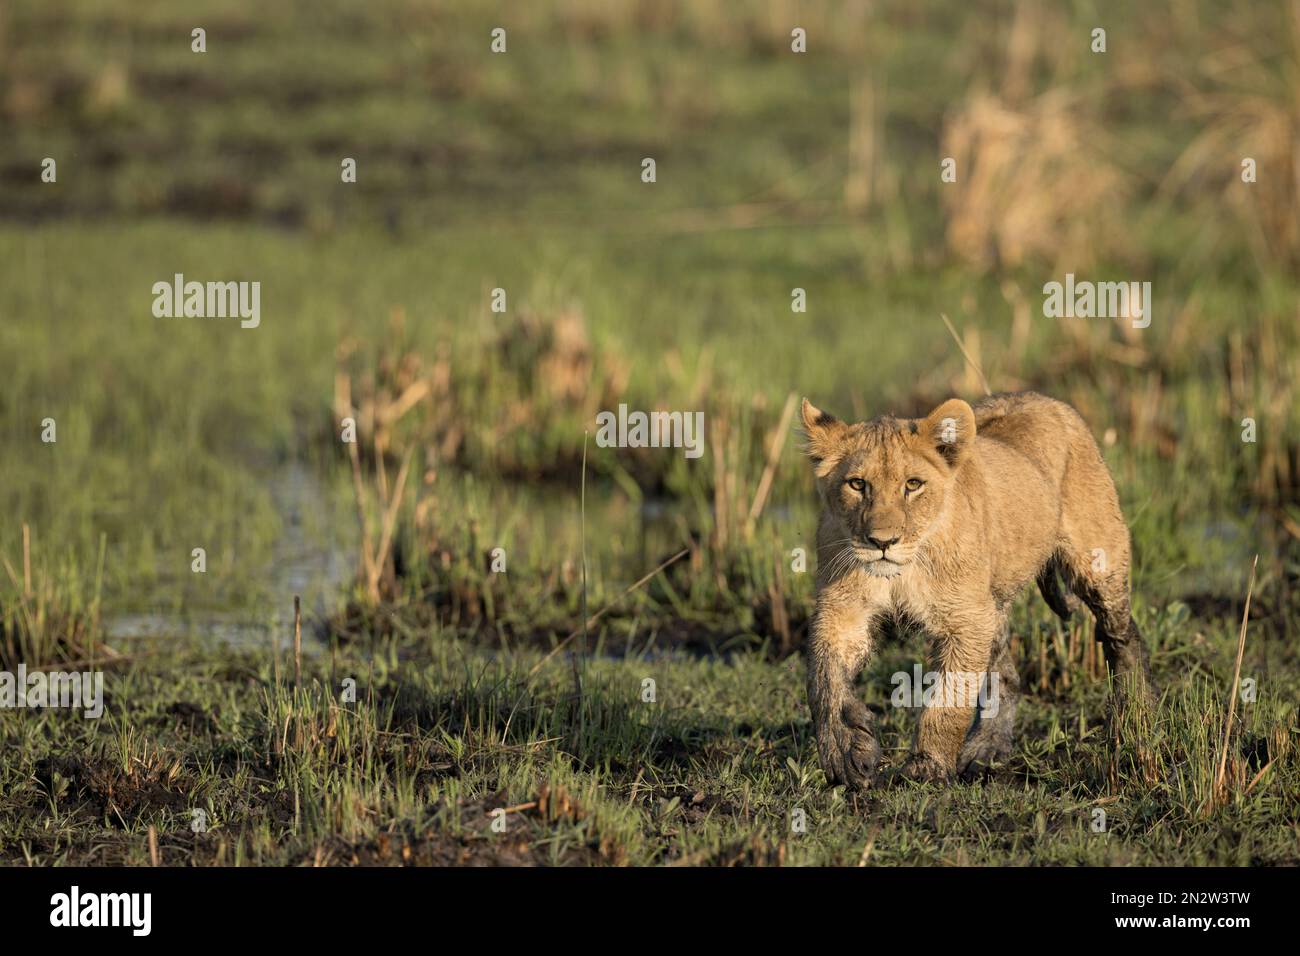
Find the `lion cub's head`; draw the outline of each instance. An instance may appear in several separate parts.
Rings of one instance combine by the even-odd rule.
[[[944,511],[947,494],[957,470],[972,446],[977,425],[971,407],[959,398],[946,401],[923,419],[900,420],[887,416],[869,422],[849,425],[803,400],[802,419],[807,440],[806,451],[812,461],[829,528],[833,554],[856,559],[870,575],[894,577],[914,558],[918,547]]]

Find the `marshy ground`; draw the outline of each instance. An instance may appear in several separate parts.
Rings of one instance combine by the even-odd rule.
[[[0,709],[0,861],[12,864],[1294,864],[1300,861],[1300,499],[1297,294],[1300,7],[1184,1],[1106,13],[1108,52],[1089,52],[1092,18],[999,2],[886,5],[575,2],[504,11],[486,3],[319,4],[304,12],[234,0],[169,11],[93,2],[13,2],[0,15],[0,670],[103,668],[106,715]],[[790,424],[793,394],[847,417],[922,414],[943,398],[982,390],[939,315],[945,313],[994,390],[1034,388],[1075,404],[1100,440],[1133,532],[1135,609],[1164,699],[1117,748],[1105,738],[1105,675],[1088,619],[1059,623],[1033,593],[1016,606],[1013,644],[1026,689],[1013,757],[988,780],[943,789],[886,782],[866,795],[826,789],[809,726],[799,652],[812,602],[814,491]],[[1044,318],[1041,289],[1068,274],[1154,283],[1153,322]],[[174,276],[262,282],[262,322],[153,318],[150,287]],[[596,445],[595,414],[619,405],[706,413],[706,453]],[[891,676],[922,658],[917,636],[898,633],[861,679],[891,766],[906,753],[916,714],[890,705]],[[1245,594],[1258,555],[1235,706],[1229,723]],[[293,655],[293,596],[304,607],[301,665]],[[789,52],[793,21],[809,30],[809,53]],[[489,53],[490,30],[505,25],[509,52]],[[341,158],[357,158],[358,182],[340,182]],[[58,182],[40,183],[45,156],[58,158]],[[207,28],[208,52],[191,53],[193,27]],[[1242,157],[1258,160],[1258,181],[1241,182]],[[644,156],[657,158],[657,182],[640,181]],[[958,182],[940,181],[945,156],[957,159]]]

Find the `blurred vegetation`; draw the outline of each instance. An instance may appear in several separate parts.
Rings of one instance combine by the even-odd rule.
[[[1300,438],[1296,391],[1300,304],[1300,5],[1171,0],[1120,9],[946,0],[940,4],[588,0],[510,7],[478,2],[276,3],[212,0],[193,6],[84,0],[12,0],[0,10],[0,549],[0,649],[8,662],[130,655],[146,642],[104,628],[127,613],[157,615],[167,637],[234,609],[276,639],[304,574],[290,549],[324,551],[359,565],[356,587],[335,587],[312,622],[328,642],[381,658],[558,645],[601,610],[583,641],[601,651],[744,651],[760,671],[797,649],[812,601],[811,575],[791,570],[793,548],[811,550],[816,508],[785,410],[792,393],[846,417],[922,413],[952,393],[974,400],[982,386],[938,316],[947,314],[994,390],[1037,388],[1078,406],[1101,442],[1134,533],[1136,605],[1152,630],[1158,677],[1184,695],[1226,686],[1251,556],[1261,556],[1245,664],[1283,701],[1300,693],[1294,642],[1300,570]],[[706,455],[597,448],[593,416],[623,400],[634,408],[706,411]],[[1024,663],[1049,686],[1098,683],[1088,622],[1061,627],[1030,599],[1016,609]],[[262,325],[151,316],[153,282],[186,278],[262,281]],[[1042,286],[1069,273],[1100,281],[1152,281],[1153,323],[1042,317]],[[1031,717],[1033,738],[1092,740],[1101,697],[1085,695]],[[722,665],[695,662],[689,680],[707,694]],[[802,730],[787,756],[806,769],[816,763]],[[338,435],[347,417],[359,423],[356,464]],[[681,550],[687,555],[626,595],[626,587]],[[366,537],[379,568],[372,587],[359,554]],[[507,28],[507,54],[488,52],[492,28]],[[1295,719],[1279,710],[1269,725],[1287,741]],[[207,549],[208,574],[190,573],[191,549]],[[790,52],[792,27],[807,29],[808,53]],[[43,418],[57,419],[58,444],[40,442]],[[358,182],[340,182],[342,158],[357,159]],[[57,183],[39,181],[44,157],[58,160]],[[656,158],[657,182],[640,182],[642,158]],[[207,30],[207,53],[190,52],[193,28]],[[489,570],[496,547],[509,556],[506,576]],[[957,183],[940,181],[943,158],[956,159]],[[506,314],[489,310],[495,287],[507,290]],[[808,312],[791,311],[792,289],[807,290]],[[1089,50],[1096,26],[1107,29],[1106,53]],[[1241,181],[1244,157],[1257,160],[1257,182]],[[1242,442],[1243,418],[1257,421],[1257,442]],[[498,783],[474,777],[472,800]],[[1205,843],[1191,857],[1226,859]]]

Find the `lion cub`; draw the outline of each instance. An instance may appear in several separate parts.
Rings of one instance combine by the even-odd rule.
[[[965,684],[962,694],[940,695],[940,703],[922,709],[912,753],[900,772],[911,779],[941,781],[957,773],[973,776],[1009,754],[1019,684],[1009,646],[1006,615],[1017,592],[1034,579],[1053,610],[1064,618],[1070,610],[1057,582],[1058,574],[1091,611],[1118,695],[1133,691],[1153,701],[1146,650],[1129,610],[1130,541],[1113,482],[1087,426],[1071,406],[1035,393],[994,395],[972,406],[957,398],[944,402],[922,420],[885,418],[849,425],[803,401],[802,418],[822,508],[818,531],[817,605],[808,649],[809,701],[822,766],[830,782],[866,788],[874,779],[880,754],[868,708],[854,695],[853,682],[869,657],[882,622],[889,617],[921,627],[931,638],[938,668],[950,689]],[[984,675],[996,675],[997,706],[976,716],[975,703]]]

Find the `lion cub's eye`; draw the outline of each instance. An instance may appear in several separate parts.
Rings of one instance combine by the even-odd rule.
[[[850,478],[845,481],[852,489],[859,493],[865,493],[867,486],[867,484],[863,478]]]
[[[924,481],[918,478],[909,478],[906,482],[905,487],[908,492],[914,492],[920,490],[924,485]]]

